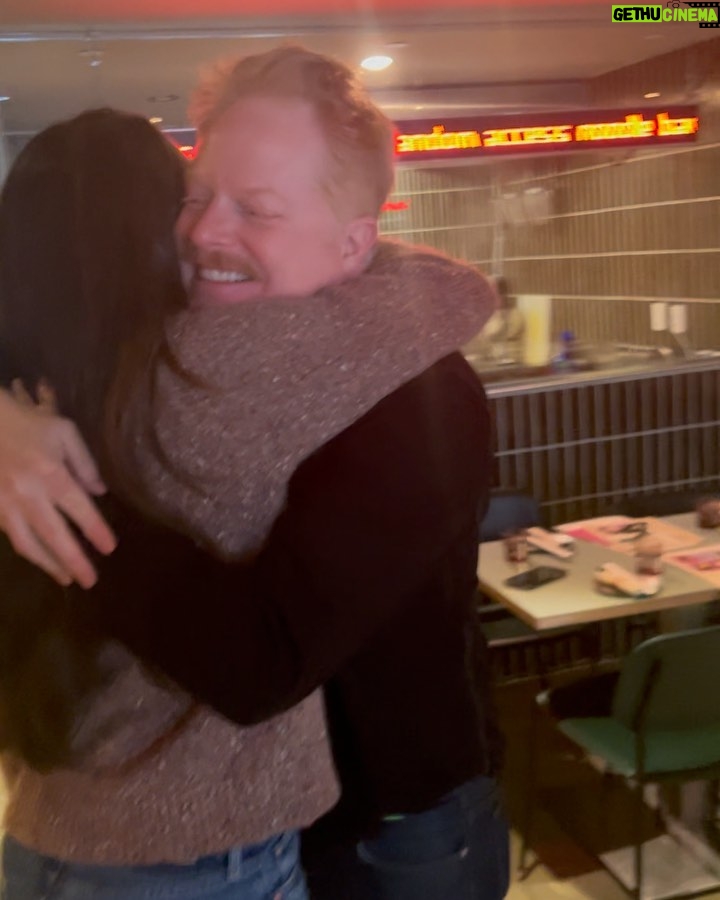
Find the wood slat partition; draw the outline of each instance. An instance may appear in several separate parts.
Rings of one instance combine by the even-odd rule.
[[[574,384],[545,384],[541,390],[515,389],[492,384],[488,390],[496,424],[496,479],[499,485],[525,488],[540,500],[550,524],[601,514],[616,501],[630,494],[673,489],[711,490],[720,488],[720,368],[687,366],[676,372],[653,370],[623,379]]]

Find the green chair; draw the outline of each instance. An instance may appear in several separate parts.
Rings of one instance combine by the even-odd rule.
[[[646,784],[678,783],[716,778],[720,775],[720,626],[705,628],[656,636],[640,644],[624,659],[613,694],[610,715],[598,717],[571,716],[556,721],[558,729],[587,754],[604,762],[608,771],[625,777],[634,784],[637,807],[634,848],[635,888],[632,893],[637,899],[642,896],[643,860],[640,825],[643,806],[643,789]],[[521,861],[523,866],[528,841],[535,780],[533,775],[530,780]]]

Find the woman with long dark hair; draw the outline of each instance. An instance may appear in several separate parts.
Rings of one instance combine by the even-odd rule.
[[[76,421],[112,491],[155,518],[177,525],[223,558],[240,559],[256,552],[283,502],[287,478],[302,459],[368,411],[379,399],[475,334],[489,313],[492,301],[481,276],[446,259],[394,245],[383,245],[365,274],[307,297],[225,309],[188,309],[171,230],[183,195],[183,165],[179,154],[142,118],[101,109],[49,128],[30,142],[12,168],[0,197],[0,356],[4,372],[32,388],[43,378],[53,387],[59,411]],[[9,790],[3,863],[5,900],[47,897],[164,897],[182,889],[184,898],[305,898],[297,857],[297,829],[324,813],[338,797],[318,691],[264,724],[240,729],[137,663],[120,645],[103,641],[58,588],[5,547],[0,562],[0,743]]]

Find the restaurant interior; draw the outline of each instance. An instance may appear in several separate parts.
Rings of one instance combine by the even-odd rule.
[[[706,698],[720,669],[720,461],[720,36],[720,4],[667,2],[673,17],[658,21],[613,21],[611,3],[592,0],[374,0],[370,3],[339,0],[160,0],[5,0],[0,6],[0,179],[27,140],[46,125],[90,107],[113,106],[142,113],[190,156],[195,141],[184,111],[197,73],[216,59],[263,51],[288,40],[337,56],[357,69],[374,97],[397,125],[397,177],[381,219],[383,234],[436,248],[476,265],[496,281],[501,307],[463,352],[485,382],[495,422],[494,486],[490,509],[480,528],[478,614],[489,643],[507,749],[504,792],[514,831],[511,900],[616,900],[636,888],[640,843],[644,898],[720,893],[720,707]],[[583,675],[622,671],[611,712],[589,730],[581,720],[552,717],[546,711],[548,692]],[[669,768],[649,758],[658,730],[666,743],[656,751],[677,755]],[[651,671],[643,691],[632,683]]]

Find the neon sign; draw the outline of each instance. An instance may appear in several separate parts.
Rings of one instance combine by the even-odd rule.
[[[479,121],[467,118],[448,120],[443,123],[427,120],[399,123],[395,141],[396,155],[399,161],[430,158],[434,159],[472,157],[509,152],[531,152],[535,150],[555,150],[610,146],[642,146],[682,142],[694,140],[699,127],[699,118],[695,107],[674,107],[661,110],[619,110],[565,113],[551,116],[532,115],[505,117],[500,121]]]
[[[400,201],[386,201],[381,208],[381,212],[399,212],[407,210],[410,205],[410,201],[398,200]]]
[[[429,150],[463,149],[479,147],[483,144],[477,131],[451,132],[446,133],[443,125],[434,125],[431,134],[399,134],[396,138],[396,152],[421,152]]]
[[[465,117],[441,121],[424,119],[396,123],[395,148],[397,161],[402,162],[429,159],[445,159],[501,155],[505,153],[524,153],[590,148],[664,145],[695,140],[700,122],[695,106],[678,106],[659,109],[608,110],[503,116],[488,121]],[[189,159],[195,159],[197,146],[187,145],[179,146],[171,136],[167,136],[180,152]]]

